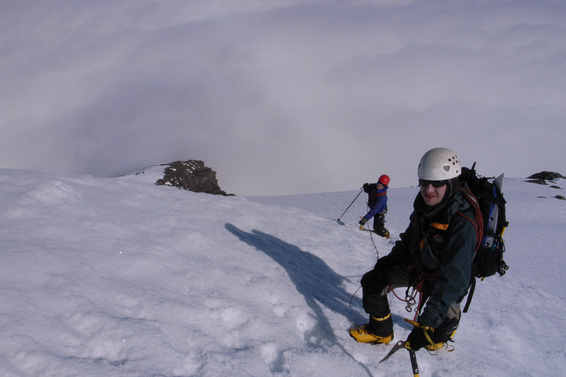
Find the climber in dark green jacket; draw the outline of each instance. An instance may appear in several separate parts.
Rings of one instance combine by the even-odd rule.
[[[350,330],[350,335],[361,343],[389,343],[393,338],[393,325],[387,294],[392,289],[400,287],[415,287],[421,294],[421,300],[417,309],[420,314],[409,337],[407,346],[414,350],[424,347],[430,350],[438,349],[454,336],[460,320],[460,303],[466,295],[471,281],[471,267],[476,247],[476,234],[474,217],[470,204],[459,191],[458,177],[461,172],[459,160],[454,152],[445,148],[435,148],[424,154],[420,162],[418,172],[420,190],[415,199],[409,225],[389,254],[379,259],[374,268],[363,276],[362,281],[364,308],[369,315],[369,323]]]

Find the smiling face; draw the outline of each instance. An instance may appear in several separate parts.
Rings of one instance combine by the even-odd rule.
[[[426,205],[429,206],[434,206],[440,203],[444,197],[446,193],[447,187],[446,182],[440,186],[439,185],[441,183],[437,182],[424,181],[420,183],[420,192],[423,198]],[[440,187],[434,187],[438,186]]]

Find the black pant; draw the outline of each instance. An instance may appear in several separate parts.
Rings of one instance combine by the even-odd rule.
[[[378,318],[383,318],[390,314],[390,309],[387,295],[393,288],[409,287],[413,284],[414,278],[412,274],[412,270],[403,265],[398,265],[388,266],[380,259],[373,270],[366,273],[362,278],[361,283],[363,291],[363,305],[365,310],[371,317]],[[460,316],[460,308],[459,303],[454,303],[450,308],[444,321],[434,332],[433,341],[438,342],[444,342],[448,340],[458,327]],[[427,286],[431,286],[435,283],[431,281]],[[390,329],[384,329],[384,333],[388,333]]]
[[[380,234],[380,235],[384,233],[385,229],[385,222],[384,218],[382,214],[379,214],[374,217],[373,228],[375,232],[375,233]]]

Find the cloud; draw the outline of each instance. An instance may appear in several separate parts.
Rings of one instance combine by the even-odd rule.
[[[353,190],[385,173],[391,175],[393,187],[413,185],[419,156],[432,147],[445,146],[454,149],[465,163],[476,161],[487,175],[505,172],[507,176],[522,177],[543,169],[560,171],[564,165],[562,147],[565,134],[566,7],[555,1],[510,2],[506,1],[421,2],[363,1],[198,1],[76,2],[45,0],[41,5],[15,1],[0,12],[0,130],[0,167],[110,176],[155,164],[182,159],[202,159],[217,172],[222,189],[241,195],[270,195],[330,191]]]

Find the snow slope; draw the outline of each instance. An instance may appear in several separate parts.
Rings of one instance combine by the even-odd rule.
[[[268,198],[219,197],[152,185],[162,171],[150,169],[121,178],[104,179],[87,176],[64,176],[17,170],[0,170],[0,330],[0,376],[8,376],[407,376],[412,375],[407,352],[400,351],[383,364],[378,363],[391,346],[373,346],[354,343],[346,331],[351,324],[365,322],[359,289],[360,276],[374,265],[377,256],[388,253],[393,242],[357,230],[357,219],[366,210],[362,194],[338,224],[337,220],[359,191]],[[562,190],[523,182],[518,179],[505,179],[504,190],[508,202],[507,261],[511,268],[504,277],[494,277],[479,284],[469,313],[464,315],[455,340],[455,351],[429,355],[425,350],[417,353],[422,376],[539,376],[564,374],[566,360],[562,330],[566,328],[563,269],[566,265],[561,253],[566,240],[566,202],[552,198]],[[387,227],[395,237],[406,228],[416,188],[391,189]],[[401,302],[391,297],[397,339],[404,339],[411,328],[402,319],[412,316]]]

